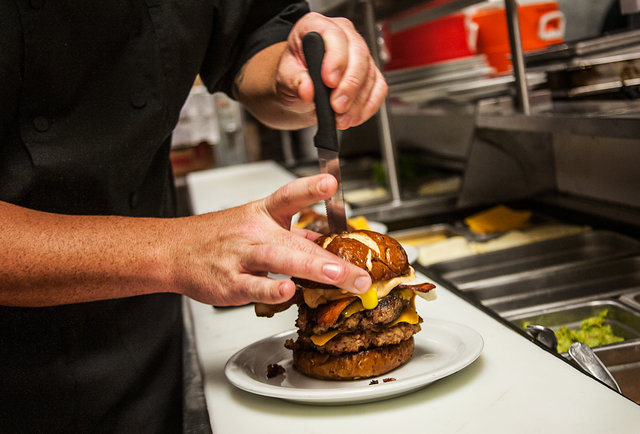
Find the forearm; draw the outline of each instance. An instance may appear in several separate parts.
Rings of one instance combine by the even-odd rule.
[[[296,104],[297,95],[284,95],[277,87],[276,73],[280,60],[286,48],[286,42],[282,42],[266,48],[254,55],[243,67],[236,78],[234,84],[234,96],[249,112],[266,125],[275,128],[293,130],[303,128],[315,124],[315,112],[307,107],[303,109]],[[292,101],[289,105],[287,100]]]
[[[0,202],[0,244],[3,248],[0,264],[0,304],[16,306],[49,306],[124,297],[172,290],[170,243],[163,241],[167,239],[167,220],[118,217],[114,216],[72,216],[39,212]]]

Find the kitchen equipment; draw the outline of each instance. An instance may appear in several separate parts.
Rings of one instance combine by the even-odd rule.
[[[640,405],[640,340],[635,339],[612,345],[608,345],[597,347],[593,349],[596,354],[605,365],[616,380],[621,389],[622,394]]]
[[[640,291],[635,291],[632,293],[625,294],[620,297],[620,301],[629,306],[639,311],[640,311]]]
[[[443,262],[431,265],[429,269],[439,276],[454,284],[461,290],[467,290],[485,288],[495,288],[509,282],[519,282],[520,291],[524,290],[523,280],[533,278],[553,270],[562,272],[568,266],[602,261],[640,252],[640,243],[634,239],[611,231],[595,230],[532,243],[506,249],[470,256],[452,261]]]
[[[559,9],[556,1],[525,0],[518,0],[518,11],[523,51],[527,52],[542,49],[548,46],[563,42],[566,22],[564,15]],[[508,36],[504,4],[500,2],[488,2],[477,7],[471,7],[469,12],[472,16],[472,20],[477,26],[477,52],[486,55],[489,62],[499,72],[505,72],[511,70],[511,54]]]
[[[552,308],[534,307],[512,315],[508,314],[504,317],[519,329],[526,328],[525,324],[537,324],[555,330],[565,327],[572,329],[579,329],[582,321],[595,316],[606,309],[607,313],[604,324],[610,326],[613,334],[621,337],[628,341],[640,341],[640,313],[613,299],[586,302],[570,303]],[[619,345],[619,343],[593,347],[597,350],[601,347]]]
[[[336,128],[335,115],[330,104],[330,89],[324,84],[321,73],[321,69],[325,51],[324,43],[321,35],[315,32],[310,32],[303,37],[303,50],[309,71],[314,87],[314,99],[318,125],[317,132],[314,138],[314,144],[318,151],[319,166],[322,173],[328,173],[334,176],[338,182],[337,192],[330,198],[325,201],[329,228],[332,233],[347,232],[347,225],[339,156],[339,145]]]
[[[553,330],[547,327],[541,325],[531,324],[527,324],[526,329],[527,333],[535,340],[542,344],[548,349],[553,352],[557,352],[557,347],[558,343],[557,339]]]
[[[626,98],[640,98],[640,46],[636,46],[636,49],[629,52],[603,56],[595,56],[590,58],[576,59],[564,68],[547,71],[548,84],[554,98],[574,98],[605,94],[610,97],[615,94],[620,94]]]
[[[619,393],[621,393],[621,390],[618,384],[609,371],[598,357],[589,346],[581,342],[576,342],[570,346],[568,353],[573,360],[583,369],[608,386]]]
[[[388,71],[425,65],[429,65],[448,60],[466,58],[474,55],[477,36],[477,26],[466,13],[462,12],[451,14],[431,21],[407,28],[401,24],[422,10],[431,6],[425,5],[420,8],[410,11],[383,23],[382,31],[390,57],[389,62],[384,66]],[[394,31],[394,27],[401,30]]]
[[[516,279],[481,287],[469,287],[464,292],[484,305],[505,316],[509,317],[533,310],[549,309],[557,307],[566,307],[569,303],[598,300],[608,297],[613,297],[636,290],[640,287],[640,255],[604,261],[579,264],[567,264],[534,274],[522,274]],[[623,305],[625,311],[638,312]],[[608,313],[613,314],[611,308]]]

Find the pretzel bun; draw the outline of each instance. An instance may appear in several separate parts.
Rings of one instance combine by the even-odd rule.
[[[411,268],[405,251],[399,242],[387,235],[367,230],[358,230],[351,232],[322,236],[317,239],[316,243],[342,259],[367,271],[370,275],[373,282],[392,279],[410,273]],[[302,279],[293,279],[295,283],[305,288],[336,288],[332,286]]]

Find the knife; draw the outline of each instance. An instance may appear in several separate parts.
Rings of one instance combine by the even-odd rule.
[[[336,128],[335,114],[330,104],[330,90],[324,83],[321,76],[321,68],[325,50],[324,42],[321,35],[315,32],[309,32],[303,38],[303,51],[307,65],[314,87],[314,102],[316,107],[317,123],[317,132],[314,138],[314,144],[317,149],[320,169],[321,173],[328,173],[334,176],[339,184],[335,194],[325,202],[329,228],[331,233],[347,232],[347,224],[342,186],[339,153],[339,145]]]

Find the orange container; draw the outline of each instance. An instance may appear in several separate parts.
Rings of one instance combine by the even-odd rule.
[[[522,44],[524,52],[542,49],[550,45],[563,42],[566,24],[564,14],[559,10],[556,1],[537,2],[521,1],[518,8]],[[511,57],[504,5],[491,3],[470,10],[473,21],[478,25],[477,46],[477,51],[486,55],[489,63],[499,72],[505,72],[511,69]]]

